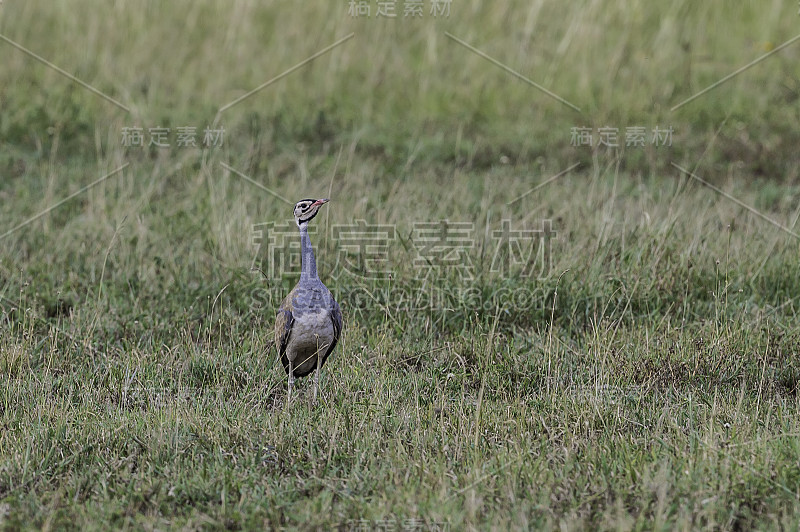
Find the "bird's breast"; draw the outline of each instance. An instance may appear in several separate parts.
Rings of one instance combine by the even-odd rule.
[[[319,309],[317,312],[306,311],[295,317],[292,333],[292,338],[297,342],[305,344],[310,343],[316,344],[318,339],[322,341],[326,344],[330,344],[333,338],[334,331],[329,311]]]
[[[334,330],[329,311],[321,310],[315,312],[303,312],[300,316],[296,316],[285,354],[293,363],[296,371],[302,374],[308,372],[317,365],[317,357],[323,357],[334,340]]]

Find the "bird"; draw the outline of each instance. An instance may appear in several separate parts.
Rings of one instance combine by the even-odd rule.
[[[330,199],[304,199],[295,204],[293,214],[300,233],[301,249],[301,276],[295,287],[283,300],[277,312],[275,324],[275,345],[282,364],[288,376],[287,391],[287,402],[291,400],[295,378],[305,377],[315,371],[313,399],[316,403],[321,368],[335,348],[340,337],[343,325],[341,309],[331,293],[319,278],[313,249],[308,234],[308,224],[316,216],[320,209]]]

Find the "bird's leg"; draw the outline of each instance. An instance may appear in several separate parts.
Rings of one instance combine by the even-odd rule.
[[[315,376],[314,388],[313,399],[314,404],[316,404],[317,398],[317,391],[319,386],[320,370],[320,359],[318,356],[317,363],[317,370]]]
[[[291,400],[292,392],[294,385],[295,378],[293,372],[293,365],[291,359],[289,362],[289,369],[287,395],[287,405]]]
[[[316,365],[316,369],[314,385],[313,398],[313,404],[316,404],[317,400],[317,392],[319,385],[319,379],[321,367],[321,359],[320,352],[318,346],[317,352]],[[317,338],[317,344],[319,344],[319,338]]]

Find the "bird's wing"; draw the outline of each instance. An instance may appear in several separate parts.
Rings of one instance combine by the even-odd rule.
[[[332,352],[336,346],[340,337],[343,325],[343,320],[340,308],[337,302],[331,297],[330,317],[333,327],[333,338],[330,345],[324,355],[320,365],[324,364],[328,357]]]
[[[289,369],[289,361],[286,355],[286,349],[294,323],[294,318],[291,309],[291,301],[288,297],[289,303],[284,301],[277,313],[275,325],[275,345],[282,364],[288,375]]]

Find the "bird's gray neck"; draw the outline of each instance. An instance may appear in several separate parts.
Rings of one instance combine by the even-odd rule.
[[[313,280],[318,279],[315,257],[314,253],[308,234],[308,223],[301,223],[299,226],[301,237],[301,281],[306,280]]]

